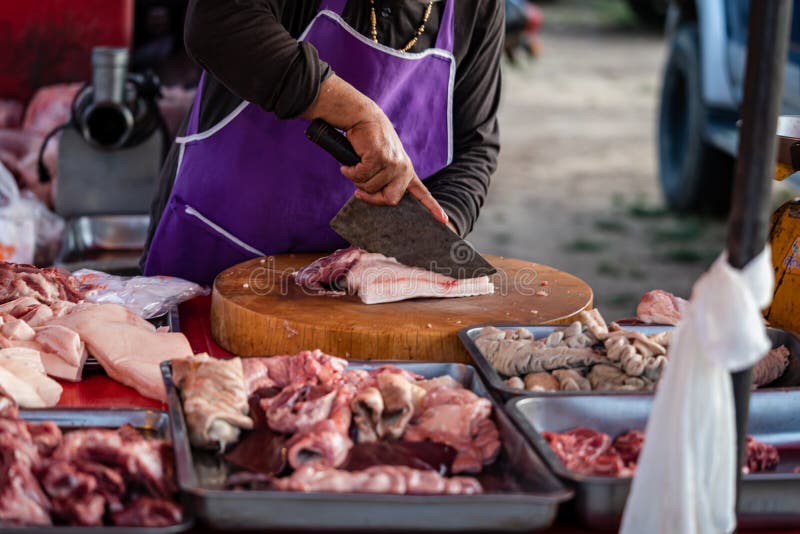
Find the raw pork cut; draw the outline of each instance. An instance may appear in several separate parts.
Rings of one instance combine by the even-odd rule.
[[[40,269],[31,265],[0,262],[0,303],[5,303],[21,297],[32,297],[44,304],[50,305],[60,300],[67,300],[75,303],[84,299],[78,280],[69,274],[56,268],[46,268]]]
[[[192,357],[172,361],[173,377],[182,397],[184,414],[189,431],[190,442],[196,447],[223,450],[227,444],[237,442],[241,430],[253,428],[253,421],[247,414],[249,410],[247,394],[244,384],[241,359],[235,358],[227,360],[215,359],[204,353]]]
[[[743,467],[743,473],[755,473],[767,471],[775,471],[779,462],[779,454],[777,448],[769,444],[762,442],[751,436],[746,436],[746,451],[745,464]]]
[[[137,390],[140,394],[153,399],[165,401],[165,391],[161,376],[160,362],[190,356],[193,352],[185,336],[180,333],[157,332],[154,326],[134,314],[122,306],[113,304],[83,304],[74,308],[63,316],[50,320],[47,325],[60,325],[77,332],[85,344],[90,354],[95,357],[110,377]]]
[[[433,471],[418,470],[402,466],[379,465],[360,471],[344,471],[332,469],[317,470],[310,466],[302,467],[289,477],[274,480],[275,486],[279,489],[291,491],[314,492],[407,494],[429,495],[440,494],[464,495],[480,494],[483,490],[478,480],[471,477],[444,477]]]
[[[753,369],[753,383],[754,387],[760,387],[768,384],[774,381],[783,375],[788,366],[791,353],[786,346],[782,345],[771,350],[760,360],[756,364]]]
[[[494,287],[488,276],[484,276],[470,279],[456,279],[416,267],[407,266],[381,254],[367,252],[361,249],[351,247],[339,250],[308,265],[294,274],[296,283],[305,289],[318,294],[342,295],[346,293],[357,294],[365,304],[374,304],[401,301],[416,298],[444,298],[474,296],[494,293]]]
[[[403,439],[410,441],[421,441],[426,439],[453,447],[458,452],[451,468],[454,473],[479,473],[484,465],[491,464],[496,458],[500,449],[500,442],[498,430],[491,418],[492,407],[490,402],[461,387],[457,388],[442,386],[430,390],[420,401],[419,414],[405,432]]]
[[[637,318],[643,322],[648,323],[657,324],[676,325],[681,317],[682,311],[686,305],[687,301],[676,296],[666,291],[660,290],[654,290],[643,295],[637,309]]]
[[[242,363],[247,390],[249,395],[262,388],[283,388],[291,384],[304,383],[334,384],[340,380],[348,362],[343,359],[325,354],[317,349],[313,351],[303,351],[298,354],[258,358],[245,358]]]
[[[644,442],[644,433],[637,430],[630,430],[618,436],[613,442],[608,434],[581,427],[559,433],[544,431],[541,435],[555,454],[564,464],[567,469],[577,474],[592,476],[629,477],[633,476]],[[745,474],[771,471],[775,470],[779,462],[779,456],[777,448],[747,435],[745,463],[742,470]]]

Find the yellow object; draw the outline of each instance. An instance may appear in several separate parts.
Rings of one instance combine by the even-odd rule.
[[[427,5],[422,22],[409,42],[403,47],[397,50],[401,52],[407,52],[415,45],[419,38],[424,32],[431,13],[434,0],[430,0]],[[371,39],[378,44],[377,29],[377,21],[374,0],[370,0]]]
[[[772,303],[765,314],[772,326],[785,329],[800,334],[800,198],[784,203],[773,215],[769,239],[772,249],[773,264],[775,272],[775,291]]]
[[[775,169],[774,179],[777,181],[782,181],[795,172],[792,166],[787,164],[781,163],[777,163]]]

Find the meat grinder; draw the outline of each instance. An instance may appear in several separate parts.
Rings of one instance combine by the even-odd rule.
[[[53,193],[55,211],[67,220],[66,232],[57,263],[68,267],[89,266],[106,270],[123,271],[134,270],[145,242],[150,204],[154,194],[168,136],[156,102],[160,91],[159,80],[153,75],[129,74],[128,69],[128,50],[124,48],[97,47],[92,50],[92,80],[78,92],[73,102],[70,121],[62,127],[59,135],[58,174]],[[40,174],[46,175],[46,169],[40,164]]]
[[[772,248],[772,256],[775,273],[775,285],[772,303],[766,312],[766,317],[773,326],[782,328],[800,334],[800,198],[796,198],[785,203],[774,212],[771,220],[769,240]],[[780,116],[778,124],[778,149],[775,176],[776,180],[786,180],[800,186],[800,116]]]

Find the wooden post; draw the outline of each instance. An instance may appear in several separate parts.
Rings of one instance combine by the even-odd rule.
[[[781,93],[790,29],[792,0],[752,0],[750,7],[746,72],[742,110],[742,122],[733,187],[732,203],[727,244],[730,265],[740,269],[761,252],[765,246],[769,214],[771,187],[775,162],[777,118],[780,111]],[[737,490],[741,485],[741,469],[744,459],[752,368],[732,374],[735,401],[737,438]]]

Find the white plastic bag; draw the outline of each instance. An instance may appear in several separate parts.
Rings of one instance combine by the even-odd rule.
[[[769,247],[740,271],[731,267],[724,253],[695,284],[691,298],[673,335],[668,354],[669,364],[659,384],[647,426],[645,439],[625,511],[621,530],[622,534],[715,534],[731,532],[735,529],[735,475],[736,463],[734,403],[730,373],[754,365],[770,347],[761,313],[772,298],[773,273]]]
[[[10,261],[18,263],[33,263],[36,237],[35,230],[35,220],[24,204],[20,202],[20,195],[16,182],[10,172],[0,162],[0,261]]]
[[[208,289],[194,283],[179,278],[163,276],[145,277],[146,276],[122,277],[88,269],[82,269],[72,273],[80,282],[87,301],[99,303],[110,303],[121,304],[145,319],[149,319],[167,313],[173,306],[200,295],[205,295],[209,293]]]

